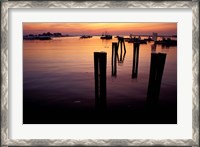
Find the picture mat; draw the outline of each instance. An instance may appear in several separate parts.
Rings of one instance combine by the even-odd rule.
[[[192,62],[192,13],[191,9],[9,9],[9,138],[12,139],[187,139],[192,138]],[[22,124],[22,116],[23,108],[22,103],[23,99],[22,94],[22,49],[23,51],[22,42],[23,42],[22,37],[22,23],[24,22],[177,22],[177,43],[178,41],[177,50],[178,54],[177,58],[178,62],[177,71],[177,84],[178,82],[177,91],[178,95],[177,99],[178,105],[178,124],[172,125],[135,125],[137,124],[129,125],[72,125],[26,125]]]

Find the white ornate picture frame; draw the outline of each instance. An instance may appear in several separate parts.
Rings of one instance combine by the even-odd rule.
[[[81,2],[69,1],[45,1],[41,2],[31,1],[2,1],[1,4],[1,82],[1,146],[62,146],[80,145],[89,146],[141,146],[156,145],[179,146],[199,146],[199,1],[161,1],[157,2],[149,1],[118,1],[85,1]],[[9,108],[11,107],[9,104],[9,85],[10,81],[9,76],[9,66],[8,62],[9,54],[9,17],[9,9],[18,9],[20,8],[45,8],[49,9],[58,8],[94,8],[92,9],[101,8],[121,8],[125,9],[146,8],[156,8],[160,9],[167,8],[171,9],[178,8],[184,9],[185,8],[191,9],[192,13],[192,47],[191,45],[192,51],[192,104],[192,138],[178,139],[134,139],[136,138],[128,139],[112,139],[114,138],[106,139],[90,139],[92,138],[84,139],[65,138],[59,139],[10,139],[9,136],[10,131],[9,124]]]

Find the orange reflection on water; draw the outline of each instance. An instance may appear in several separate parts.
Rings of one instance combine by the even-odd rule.
[[[112,42],[117,42],[116,38],[109,40],[103,40],[98,36],[88,39],[79,39],[79,37],[69,37],[53,38],[53,40],[46,41],[34,40],[30,41],[26,40],[23,41],[23,74],[24,90],[32,90],[36,89],[45,92],[45,88],[49,91],[53,91],[57,94],[56,99],[59,101],[65,101],[66,99],[61,98],[64,92],[68,101],[78,98],[86,102],[83,104],[91,105],[94,100],[94,52],[102,51],[107,52],[107,89],[108,103],[112,105],[118,104],[137,99],[145,101],[149,77],[151,53],[151,46],[154,42],[149,42],[146,44],[140,44],[139,55],[138,75],[137,79],[131,79],[133,60],[133,43],[129,43],[125,42],[126,50],[125,58],[123,63],[117,63],[117,77],[115,78],[111,77],[111,66]],[[161,87],[165,87],[161,91],[161,101],[176,101],[176,93],[170,98],[166,96],[166,92],[176,91],[177,81],[177,51],[176,47],[162,48],[161,45],[157,45],[156,52],[168,53],[167,54],[166,62]],[[118,53],[120,57],[120,48]]]

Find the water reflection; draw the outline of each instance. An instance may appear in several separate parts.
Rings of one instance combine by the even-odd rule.
[[[152,52],[156,52],[156,44],[154,42],[151,46],[151,50]]]
[[[142,44],[139,46],[138,59],[140,72],[137,76],[137,80],[132,80],[131,76],[132,74],[134,51],[132,43],[125,42],[126,51],[121,53],[119,48],[118,58],[113,55],[117,53],[113,53],[112,42],[118,43],[118,39],[114,38],[111,40],[102,40],[94,36],[93,38],[87,39],[80,39],[77,37],[69,37],[57,38],[50,41],[23,41],[23,97],[24,123],[176,123],[176,119],[177,89],[177,52],[176,47],[171,47],[167,52],[167,59],[165,65],[165,69],[163,73],[159,99],[159,104],[163,110],[159,109],[160,116],[154,119],[146,117],[145,104],[147,100],[147,95],[151,56],[151,46],[154,42],[149,42],[146,44]],[[106,113],[102,114],[101,119],[95,115],[95,101],[94,52],[102,52],[100,51],[106,52],[108,61],[106,69],[107,73],[106,80],[106,104],[107,108]],[[156,52],[163,52],[161,45],[157,45]],[[122,57],[123,66],[117,66],[117,62],[119,62],[121,55]],[[174,117],[168,115],[168,106],[174,116]],[[111,71],[116,78],[111,78],[110,75]]]
[[[126,53],[125,49],[123,53],[122,49],[120,52],[120,56],[117,51],[116,58],[117,56],[118,65],[123,65],[125,59]]]

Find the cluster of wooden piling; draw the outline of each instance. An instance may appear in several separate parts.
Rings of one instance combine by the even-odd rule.
[[[120,46],[120,57],[119,59],[118,53],[117,51],[118,61],[119,63],[123,63],[124,61],[125,56],[126,52],[126,48],[124,38],[122,37],[118,37],[118,48],[117,46],[118,50]],[[124,51],[124,52],[123,53],[123,51]]]
[[[111,75],[116,77],[117,75],[117,60],[118,62],[118,63],[122,64],[124,61],[126,53],[126,48],[125,44],[124,39],[123,37],[118,37],[118,42],[113,42],[112,45],[112,53],[111,62],[112,68]],[[120,47],[120,58],[119,56],[118,51]]]
[[[107,53],[105,52],[94,52],[94,65],[95,85],[95,106],[96,110],[101,111],[106,110],[106,66],[107,62],[106,57],[107,59]],[[148,88],[147,95],[147,103],[150,104],[157,104],[159,99],[160,89],[165,62],[166,58],[166,54],[162,53],[151,53],[150,71]],[[126,49],[124,41],[124,38],[119,37],[118,39],[118,43],[113,41],[112,46],[112,55],[111,60],[112,68],[111,75],[113,76],[117,76],[117,65],[118,51],[120,45],[120,49],[121,53],[119,61],[123,61],[121,56],[123,51],[122,48],[124,48],[124,53],[126,53]],[[137,78],[138,74],[139,53],[139,50],[140,44],[136,42],[134,43],[133,44],[133,58],[132,75],[132,79]]]

